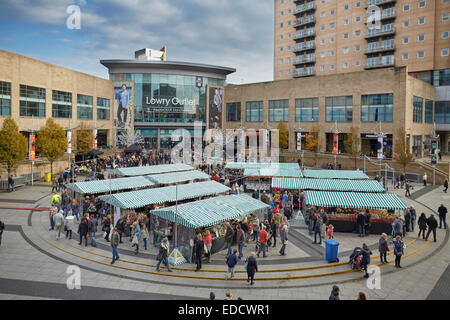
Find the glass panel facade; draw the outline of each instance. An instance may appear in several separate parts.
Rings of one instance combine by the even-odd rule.
[[[413,136],[413,141],[412,152],[415,157],[421,157],[422,151],[422,136]]]
[[[52,92],[52,117],[57,118],[72,118],[72,94],[73,93],[54,90]]]
[[[450,101],[436,101],[435,104],[435,122],[441,124],[450,124]]]
[[[318,122],[318,98],[307,98],[305,99],[296,99],[295,102],[295,121],[298,122]]]
[[[226,117],[227,121],[232,122],[240,122],[241,120],[241,103],[239,102],[235,102],[231,103],[227,103],[226,106]]]
[[[97,100],[97,120],[109,120],[110,118],[110,100],[108,99],[98,97]]]
[[[289,120],[289,100],[273,100],[269,101],[269,121],[272,122],[279,122],[280,120],[284,122],[288,122]]]
[[[20,116],[26,116],[45,117],[45,106],[46,92],[45,88],[41,88],[24,85],[20,85]]]
[[[79,119],[92,120],[93,118],[93,98],[94,97],[85,95],[79,94],[77,96],[77,118]]]
[[[418,123],[422,123],[423,121],[423,98],[415,96],[414,95],[413,102],[413,122]]]
[[[388,94],[363,95],[361,95],[361,122],[393,122],[393,94],[392,93]]]
[[[263,122],[263,112],[264,110],[263,101],[255,101],[253,102],[246,102],[246,122]]]
[[[431,100],[425,100],[425,123],[433,123],[433,101]]]
[[[196,85],[196,76],[160,74],[146,74],[139,73],[135,74],[111,74],[111,80],[116,81],[134,81],[135,85],[134,90],[134,95],[135,111],[134,109],[135,122],[168,123],[194,123],[194,121],[201,121],[206,123],[206,86],[224,86],[224,80],[205,77],[202,78],[202,87],[198,88]]]
[[[10,116],[11,114],[11,83],[7,82],[4,82],[0,81],[0,116]]]
[[[352,122],[352,112],[353,96],[342,96],[340,97],[326,97],[326,121],[329,122],[335,121],[340,122]]]

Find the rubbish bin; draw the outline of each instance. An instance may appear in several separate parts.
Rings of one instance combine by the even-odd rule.
[[[333,239],[331,239],[329,240],[325,240],[326,258],[327,261],[330,262],[339,262],[338,255],[339,242]]]
[[[51,182],[51,174],[50,172],[46,172],[44,175],[45,182]]]

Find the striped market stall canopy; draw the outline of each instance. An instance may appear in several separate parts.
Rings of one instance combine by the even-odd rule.
[[[193,171],[178,172],[174,172],[170,173],[162,174],[148,176],[146,177],[156,184],[170,184],[189,181],[194,180],[209,180],[210,176],[207,174],[197,170],[191,170]]]
[[[305,169],[304,172],[304,176],[307,178],[333,179],[369,179],[369,178],[365,173],[361,171],[345,170],[315,170]]]
[[[300,169],[298,163],[268,163],[246,162],[228,162],[225,168],[226,169],[254,169],[269,168],[290,169]]]
[[[366,193],[344,192],[311,191],[304,191],[307,206],[308,205],[323,207],[358,208],[373,209],[404,210],[408,207],[401,201],[397,195],[384,193]]]
[[[300,177],[302,176],[299,168],[293,168],[289,169],[278,167],[267,167],[269,168],[251,169],[245,169],[244,172],[244,177],[296,177]]]
[[[167,164],[165,165],[159,165],[147,166],[135,167],[121,168],[115,169],[113,173],[116,175],[129,177],[134,176],[150,175],[166,173],[175,172],[195,170],[193,167],[185,164]]]
[[[158,209],[151,211],[151,213],[170,221],[175,222],[190,228],[206,227],[210,226],[244,216],[269,207],[268,205],[258,200],[252,198],[246,195],[230,195],[228,196],[222,196],[180,205],[176,208],[175,206]]]
[[[147,177],[141,176],[136,177],[120,178],[117,179],[102,180],[79,182],[68,184],[67,187],[75,192],[83,194],[97,194],[104,193],[112,191],[118,191],[149,187],[156,184]]]
[[[293,190],[299,189],[304,190],[340,191],[369,192],[383,192],[385,191],[382,185],[377,180],[348,180],[326,179],[316,179],[304,178],[300,179],[284,178],[274,178],[272,181],[272,188],[288,189]]]
[[[175,202],[178,197],[178,201],[197,198],[205,196],[209,196],[221,194],[229,191],[231,189],[215,181],[205,181],[191,184],[186,184],[175,186],[171,186],[141,190],[137,191],[113,194],[100,197],[100,200],[104,201],[114,206],[126,209],[131,209],[143,207],[153,204],[159,204],[167,202]]]

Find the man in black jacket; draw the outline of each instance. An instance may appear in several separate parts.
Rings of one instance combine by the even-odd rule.
[[[444,229],[447,229],[446,220],[447,209],[442,203],[438,210],[440,222],[439,223],[439,228],[442,228],[442,222],[444,225]]]
[[[436,219],[435,219],[433,214],[431,214],[429,218],[427,220],[427,224],[429,229],[425,240],[427,241],[430,234],[433,232],[434,243],[435,242],[437,241],[436,236],[436,231],[438,224]]]
[[[228,250],[227,255],[227,257],[232,254],[232,243],[234,235],[234,232],[229,222],[228,224],[227,222],[226,227],[226,231],[225,238],[227,245]]]
[[[87,220],[86,218],[82,218],[80,223],[79,225],[78,232],[80,239],[79,245],[82,245],[82,239],[84,236],[85,240],[85,246],[87,246],[87,242],[88,226]]]

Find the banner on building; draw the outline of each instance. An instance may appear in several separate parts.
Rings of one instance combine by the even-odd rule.
[[[71,131],[67,131],[67,138],[68,142],[67,153],[70,154],[72,153],[71,138]]]
[[[94,129],[94,144],[93,149],[96,149],[94,150],[98,149],[98,130],[96,129]]]
[[[333,135],[333,154],[336,155],[338,154],[338,135],[334,134],[336,135]]]
[[[219,87],[207,86],[208,100],[207,98],[209,112],[208,113],[208,129],[222,129],[222,121],[223,99],[223,87]]]
[[[301,140],[302,136],[301,132],[297,132],[297,151],[301,151],[302,150],[301,147]]]
[[[113,111],[114,117],[114,127],[117,129],[128,129],[132,128],[133,121],[134,105],[134,82],[114,82],[114,107]]]
[[[31,134],[30,136],[29,145],[29,156],[31,161],[35,161],[35,134]]]
[[[383,159],[383,148],[384,138],[382,137],[378,137],[378,147],[377,158],[379,159]]]

